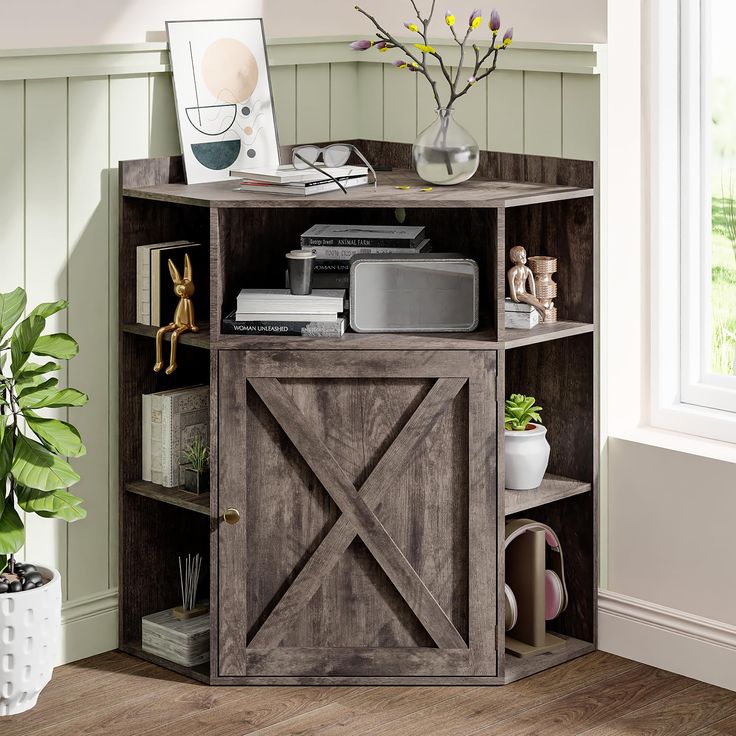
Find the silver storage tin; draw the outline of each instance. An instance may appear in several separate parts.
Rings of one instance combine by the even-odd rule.
[[[357,332],[470,332],[476,330],[478,323],[479,271],[475,261],[453,253],[410,254],[355,255],[351,260],[350,275],[350,327]]]

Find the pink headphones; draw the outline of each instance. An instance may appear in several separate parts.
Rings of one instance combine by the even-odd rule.
[[[509,547],[512,542],[528,531],[544,531],[547,546],[551,552],[551,569],[544,570],[545,586],[545,620],[552,620],[558,616],[567,608],[568,596],[565,580],[563,555],[559,540],[555,532],[547,525],[528,519],[516,519],[506,523],[505,550]],[[516,625],[518,617],[518,606],[516,597],[507,583],[505,589],[506,606],[505,613],[505,627],[508,632]]]

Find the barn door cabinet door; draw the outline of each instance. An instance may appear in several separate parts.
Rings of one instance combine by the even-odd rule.
[[[221,351],[219,357],[219,591],[218,672],[221,677],[335,676],[495,676],[497,672],[496,629],[496,452],[495,353],[476,351],[277,351]],[[228,524],[222,519],[228,507],[240,511],[240,523]]]

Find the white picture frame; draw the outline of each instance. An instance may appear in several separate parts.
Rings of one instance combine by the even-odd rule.
[[[194,184],[228,179],[230,170],[276,168],[279,164],[279,148],[263,23],[261,18],[238,19],[174,21],[166,22],[173,78],[178,125],[187,183]]]

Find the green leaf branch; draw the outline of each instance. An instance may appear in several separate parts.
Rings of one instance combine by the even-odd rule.
[[[68,307],[64,300],[39,304],[22,319],[27,306],[27,296],[22,288],[0,295],[0,346],[0,495],[0,573],[25,542],[24,523],[17,509],[46,518],[57,518],[70,522],[86,517],[81,500],[66,490],[79,481],[80,477],[65,458],[83,456],[86,450],[78,430],[68,422],[38,414],[38,410],[85,406],[89,397],[75,388],[58,388],[58,379],[50,375],[62,367],[56,360],[69,360],[78,354],[78,345],[74,339],[65,333],[43,334],[47,318]],[[40,363],[30,362],[31,355],[56,359]]]

